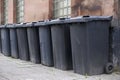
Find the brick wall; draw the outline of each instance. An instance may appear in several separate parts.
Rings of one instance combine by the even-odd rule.
[[[52,18],[52,0],[25,0],[24,9],[24,22],[28,22],[42,20],[48,19]],[[9,1],[8,4],[9,9],[8,10],[8,23],[15,23],[16,21],[16,0],[7,0]],[[0,0],[0,24],[4,23],[3,22],[3,14],[4,16],[3,11],[3,0]]]
[[[103,16],[101,15],[108,16],[113,16],[114,17],[112,23],[113,26],[119,26],[119,22],[118,22],[120,18],[118,18],[119,15],[118,14],[120,11],[120,10],[117,9],[119,9],[119,5],[120,1],[118,0],[72,0],[72,4],[70,5],[72,5],[71,9],[72,7],[72,12],[71,16],[73,17],[81,15],[93,15],[97,16],[98,15]]]
[[[71,1],[72,5],[71,3],[72,12],[71,16],[74,17],[81,15],[109,15],[114,16],[113,23],[112,21],[114,27],[115,26],[119,26],[120,16],[119,17],[120,13],[119,7],[120,1],[118,0],[71,0],[72,2]],[[24,11],[24,22],[28,22],[41,20],[50,19],[52,18],[53,5],[52,1],[54,0],[25,0]],[[16,9],[15,5],[16,7],[15,1],[17,0],[9,0],[9,5],[8,3],[9,8],[8,15],[8,22],[11,23],[15,23],[16,21]],[[3,23],[3,12],[2,5],[3,7],[2,1],[4,0],[0,0],[0,23]]]
[[[0,23],[1,25],[4,21],[3,20],[3,0],[0,0]]]
[[[25,0],[25,10],[24,21],[26,22],[35,21],[48,19],[52,17],[52,10],[51,12],[52,8],[51,10],[52,6],[51,3],[52,5],[52,1],[50,0]]]
[[[16,21],[16,0],[9,0],[8,3],[8,9],[9,7],[8,11],[9,9],[8,14],[8,23],[15,23]]]

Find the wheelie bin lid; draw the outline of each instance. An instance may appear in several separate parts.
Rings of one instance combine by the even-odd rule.
[[[111,21],[112,20],[112,16],[78,16],[80,17],[71,18],[66,20],[65,22],[68,23],[72,23],[83,22],[96,21]]]
[[[25,28],[30,27],[34,27],[45,26],[47,21],[38,21],[36,22],[31,22],[21,23],[15,24],[15,26],[13,27],[20,28],[24,27]]]
[[[66,20],[70,18],[60,18],[52,20],[51,20],[45,23],[48,25],[53,25],[58,24],[62,24],[66,23]]]
[[[62,24],[64,24],[69,23],[67,24],[72,23],[84,22],[95,21],[106,21],[104,20],[111,21],[112,20],[112,16],[77,16],[79,17],[69,18],[60,18],[52,20],[46,23],[49,25]]]
[[[34,27],[34,24],[37,22],[30,22],[26,23],[23,27],[27,27],[26,28],[30,27]]]
[[[6,28],[6,24],[4,25],[0,25],[0,28]]]
[[[17,25],[16,23],[14,27],[17,28],[21,28],[25,27],[26,23],[18,23]]]
[[[9,28],[15,28],[15,24],[7,24],[6,27]]]
[[[43,20],[45,21],[39,21],[34,24],[35,27],[46,26],[47,24],[46,23],[50,21],[46,20]]]
[[[26,23],[24,27],[36,27],[45,26],[46,25],[46,21],[39,21],[35,22],[32,22]]]

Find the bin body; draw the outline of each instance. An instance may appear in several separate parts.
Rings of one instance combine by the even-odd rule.
[[[113,58],[113,62],[115,67],[120,71],[120,28],[118,27],[119,28],[114,28],[112,34],[112,46]]]
[[[54,63],[54,67],[62,70],[72,69],[72,60],[71,49],[70,40],[69,27],[67,25],[63,24],[58,24],[60,25],[52,25],[51,28],[52,38],[53,52]]]
[[[38,28],[28,27],[27,30],[28,40],[29,46],[30,60],[34,63],[40,63],[40,53],[39,46],[40,48],[39,43],[39,37]]]
[[[18,27],[20,28],[17,28],[17,33],[18,43],[19,57],[22,61],[23,60],[29,61],[30,60],[29,53],[28,41],[27,34],[27,29],[22,27]]]
[[[10,37],[11,49],[11,57],[15,58],[19,58],[18,45],[17,35],[16,28],[10,28]]]
[[[108,21],[102,20],[104,21],[97,20],[99,21],[95,21],[76,23],[71,24],[70,28],[71,40],[72,50],[73,64],[74,72],[77,73],[84,75],[95,75],[99,74],[104,73],[105,66],[108,62],[109,48],[109,30],[110,22]]]
[[[49,26],[40,26],[39,29],[39,36],[40,44],[41,58],[41,63],[44,65],[49,66],[53,66],[53,56],[52,49],[52,45],[51,41],[52,43],[51,38],[51,30]]]
[[[11,56],[10,45],[10,38],[9,29],[5,28],[1,28],[1,36],[2,48],[2,53],[6,56]]]
[[[2,53],[2,43],[1,40],[2,42],[1,37],[1,27],[0,29],[0,53]]]

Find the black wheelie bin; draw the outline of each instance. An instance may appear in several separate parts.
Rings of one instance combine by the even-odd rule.
[[[29,52],[28,41],[27,32],[27,28],[25,27],[26,23],[22,23],[14,25],[16,26],[17,34],[18,46],[19,54],[19,58],[22,60],[29,61],[30,59]]]
[[[70,34],[69,25],[68,25],[63,22],[67,19],[61,18],[60,19],[52,20],[48,23],[46,24],[49,24],[51,27],[52,43],[52,47],[53,45],[52,50],[53,48],[53,52],[54,66],[55,68],[63,70],[67,70],[72,69],[72,58],[71,49],[70,38]]]
[[[114,29],[113,27],[112,34],[112,46],[111,44],[112,52],[113,53],[112,56],[113,56],[112,59],[116,70],[120,71],[120,27],[115,27]]]
[[[6,26],[8,25],[2,25],[1,28],[1,39],[2,49],[2,53],[6,56],[11,56],[10,45],[10,37],[9,30]]]
[[[17,34],[15,24],[8,24],[7,27],[9,29],[10,33],[10,43],[11,53],[11,57],[18,59],[19,58],[18,45]]]
[[[1,36],[1,29],[3,26],[4,25],[0,25],[0,53],[2,53],[2,47]]]
[[[40,55],[40,51],[39,48],[40,50],[39,46],[40,48],[39,43],[39,32],[37,31],[39,31],[37,27],[34,27],[34,23],[36,22],[31,22],[33,23],[28,23],[24,26],[27,28],[28,42],[29,48],[30,58],[31,62],[36,63],[40,63],[41,62]]]
[[[113,65],[108,61],[109,59],[109,32],[110,22],[112,18],[113,17],[105,16],[84,16],[81,18],[72,18],[66,21],[70,26],[71,42],[72,49],[73,65],[74,72],[77,73],[84,75],[95,75],[104,73],[106,71],[110,73],[113,69]]]
[[[53,58],[52,47],[51,34],[51,30],[50,26],[47,25],[45,21],[40,21],[36,23],[35,24],[34,26],[39,28],[39,41],[40,45],[41,57],[41,64],[48,66],[53,66],[54,62],[53,64]]]

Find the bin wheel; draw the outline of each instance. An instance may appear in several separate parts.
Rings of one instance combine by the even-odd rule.
[[[106,74],[111,74],[113,72],[114,68],[113,64],[112,63],[108,63],[105,67],[105,70]]]

